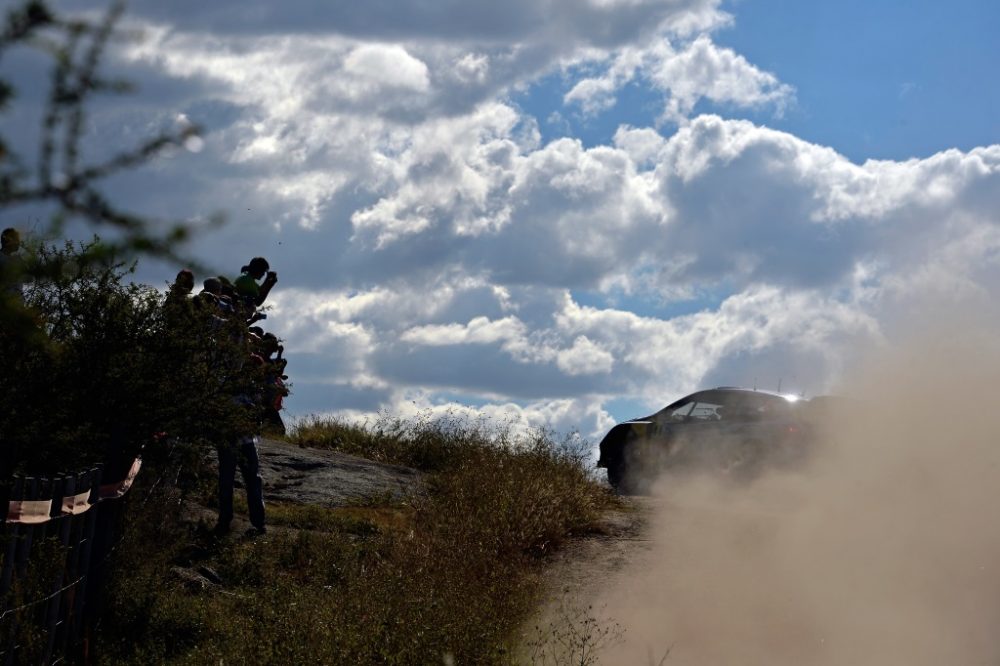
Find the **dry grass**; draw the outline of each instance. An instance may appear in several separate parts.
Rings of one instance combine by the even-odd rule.
[[[450,654],[456,663],[512,663],[522,624],[537,603],[537,576],[531,575],[567,535],[589,529],[614,497],[591,478],[580,452],[541,433],[517,439],[508,428],[469,423],[391,420],[369,429],[317,420],[299,429],[291,439],[430,470],[427,493],[411,505],[329,508],[269,504],[269,522],[286,527],[254,540],[211,541],[206,532],[173,520],[145,520],[133,514],[131,524],[145,526],[132,533],[119,565],[109,609],[94,648],[101,661],[199,663],[371,663],[394,664],[439,663]],[[224,583],[202,590],[168,574],[174,566],[211,566]]]

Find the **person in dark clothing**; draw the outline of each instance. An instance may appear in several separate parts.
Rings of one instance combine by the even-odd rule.
[[[277,282],[277,273],[269,270],[269,265],[266,259],[262,257],[255,257],[245,266],[241,267],[241,274],[233,283],[238,295],[246,300],[248,304],[255,308],[261,306],[266,299],[271,289]],[[263,277],[263,282],[258,283]]]
[[[195,281],[193,273],[188,269],[182,269],[177,275],[174,282],[171,286],[168,296],[172,295],[176,298],[186,298],[193,290]]]
[[[8,294],[19,301],[23,301],[23,292],[25,265],[19,253],[21,243],[19,232],[13,228],[5,228],[0,235],[0,293]]]
[[[194,277],[192,272],[186,268],[178,272],[174,282],[169,289],[164,304],[167,320],[173,326],[180,328],[190,326],[193,319],[194,311],[189,297],[194,285]]]
[[[284,371],[288,361],[282,357],[284,349],[275,335],[271,333],[264,333],[261,338],[260,353],[264,360],[263,415],[265,424],[279,434],[285,434],[286,429],[280,412],[283,408],[283,400],[289,393],[285,383],[287,376]]]
[[[260,474],[259,458],[257,449],[258,437],[253,435],[239,437],[238,440],[219,447],[218,451],[219,457],[219,514],[216,532],[221,534],[229,532],[233,514],[233,500],[236,468],[239,467],[244,483],[250,521],[253,527],[251,533],[262,534],[266,533],[262,478]]]
[[[252,527],[249,534],[264,534],[266,530],[262,479],[260,473],[257,445],[260,428],[260,403],[261,397],[260,374],[234,398],[234,408],[245,410],[248,418],[247,428],[218,447],[219,475],[219,514],[216,532],[221,535],[229,531],[233,515],[233,497],[236,467],[240,469],[244,482],[249,515]],[[248,360],[260,373],[264,365],[263,359],[257,354],[250,354]]]

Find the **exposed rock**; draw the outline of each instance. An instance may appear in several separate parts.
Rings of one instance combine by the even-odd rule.
[[[171,575],[182,582],[190,591],[202,591],[212,587],[215,583],[196,571],[186,568],[178,566],[173,566],[170,570]]]
[[[217,572],[212,568],[206,565],[197,566],[197,572],[211,582],[217,585],[222,585],[223,581]]]
[[[270,500],[331,507],[362,504],[375,501],[398,500],[423,492],[422,474],[413,468],[384,464],[334,451],[299,447],[282,442],[262,438],[258,449],[266,499]]]

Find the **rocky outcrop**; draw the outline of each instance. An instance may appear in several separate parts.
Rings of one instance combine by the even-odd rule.
[[[303,448],[275,440],[262,439],[258,448],[266,500],[332,507],[398,500],[424,492],[422,474],[412,468],[385,464],[330,450]]]

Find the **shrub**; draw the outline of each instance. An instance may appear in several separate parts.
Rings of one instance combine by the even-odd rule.
[[[0,333],[0,354],[6,366],[0,377],[0,436],[3,440],[0,479],[17,470],[38,473],[57,473],[115,458],[127,463],[144,444],[153,449],[162,432],[190,444],[215,443],[228,434],[247,430],[253,416],[235,406],[231,397],[254,380],[250,364],[240,363],[246,355],[232,321],[217,329],[192,307],[166,308],[160,293],[151,287],[128,281],[135,268],[102,251],[98,239],[87,244],[39,247],[34,264],[43,267],[27,290],[25,304],[34,321],[34,335]]]
[[[394,520],[385,520],[382,507],[336,509],[280,507],[281,523],[308,529],[273,528],[265,539],[215,543],[197,528],[134,516],[131,520],[146,527],[131,542],[119,564],[115,602],[95,646],[99,660],[117,662],[218,663],[224,661],[367,664],[441,663],[446,654],[456,663],[505,664],[514,662],[520,630],[538,600],[538,566],[570,534],[591,529],[602,510],[615,501],[608,489],[593,480],[579,451],[542,433],[516,438],[508,426],[426,419],[387,419],[393,429],[314,421],[294,438],[333,433],[356,453],[361,445],[395,462],[420,460],[437,468],[427,475],[427,491],[405,507],[394,507]],[[169,569],[179,563],[188,567],[207,562],[221,575],[223,587],[201,591],[169,579]]]

